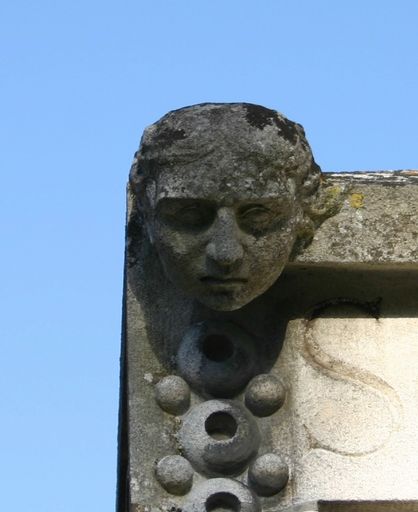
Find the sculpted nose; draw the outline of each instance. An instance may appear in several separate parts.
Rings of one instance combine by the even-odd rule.
[[[207,247],[207,255],[210,260],[222,267],[232,267],[240,263],[243,257],[243,249],[241,244],[235,238],[231,239],[217,237],[217,239],[210,242]]]
[[[235,267],[240,264],[244,256],[244,252],[240,237],[239,227],[237,226],[233,212],[223,211],[225,209],[220,209],[218,213],[217,222],[215,223],[213,235],[206,248],[206,254],[210,262],[214,262],[221,267],[230,269]]]

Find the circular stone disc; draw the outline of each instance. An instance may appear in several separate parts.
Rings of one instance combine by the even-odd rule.
[[[182,512],[215,512],[215,510],[221,510],[235,512],[260,512],[261,508],[258,500],[246,486],[232,479],[220,478],[215,478],[206,481],[191,492],[187,498]]]
[[[188,383],[197,391],[205,396],[211,396],[219,398],[232,398],[244,389],[249,380],[258,372],[258,353],[255,341],[247,332],[237,325],[230,322],[212,320],[193,325],[186,333],[180,345],[177,355],[177,367],[179,372]]]
[[[179,434],[179,441],[185,456],[197,471],[210,476],[237,475],[244,470],[257,453],[260,442],[260,434],[255,420],[247,410],[236,402],[225,400],[209,400],[198,405],[190,410],[184,418]]]

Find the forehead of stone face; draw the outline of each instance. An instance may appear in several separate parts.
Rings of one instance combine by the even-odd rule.
[[[260,166],[252,161],[235,159],[233,155],[225,155],[216,151],[196,161],[188,163],[178,163],[168,167],[162,166],[154,187],[154,200],[158,201],[164,198],[196,198],[208,199],[221,202],[234,203],[241,200],[276,199],[293,198],[295,191],[295,183],[284,171],[271,166]]]
[[[243,103],[232,103],[230,104],[201,104],[170,112],[159,121],[147,128],[142,139],[139,157],[148,172],[170,165],[174,166],[210,159],[210,155],[216,153],[216,158],[219,164],[230,162],[233,165],[239,165],[239,161],[247,161],[259,166],[271,166],[288,169],[296,168],[311,153],[305,139],[302,127],[290,121],[277,112],[258,105]]]

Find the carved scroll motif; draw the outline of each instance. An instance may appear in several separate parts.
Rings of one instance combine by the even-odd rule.
[[[362,367],[347,360],[347,357],[335,355],[335,343],[332,351],[325,350],[321,338],[316,331],[321,329],[320,323],[328,320],[320,317],[305,321],[303,334],[299,339],[297,350],[311,368],[320,375],[319,386],[323,391],[318,393],[318,400],[310,405],[310,417],[303,421],[314,449],[322,449],[346,456],[364,456],[375,452],[384,447],[394,433],[402,428],[403,411],[401,401],[395,389],[383,378],[366,367]],[[357,345],[360,339],[355,339],[356,331],[353,319],[349,319],[352,331],[348,339],[345,330],[347,320],[332,318],[333,323],[340,321],[342,335],[338,343],[349,343],[353,338]],[[375,324],[368,332],[379,329],[379,320],[363,318],[356,320]],[[362,419],[356,426],[354,416],[360,415]],[[350,425],[347,430],[344,425]]]

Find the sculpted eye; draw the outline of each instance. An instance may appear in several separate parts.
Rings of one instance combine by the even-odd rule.
[[[267,208],[261,206],[253,206],[249,207],[242,212],[240,216],[243,219],[250,221],[262,221],[267,220],[270,216],[272,212]]]
[[[185,207],[176,212],[175,216],[177,222],[185,226],[196,227],[204,226],[210,222],[213,216],[210,209],[201,205],[196,204]]]
[[[245,230],[251,232],[262,232],[274,227],[275,227],[282,217],[282,213],[263,205],[250,205],[239,211],[239,225]]]
[[[213,221],[215,216],[215,212],[211,205],[204,202],[191,202],[187,201],[185,205],[183,201],[174,201],[162,206],[159,212],[160,218],[166,223],[180,230],[197,229],[202,229],[210,225]]]

